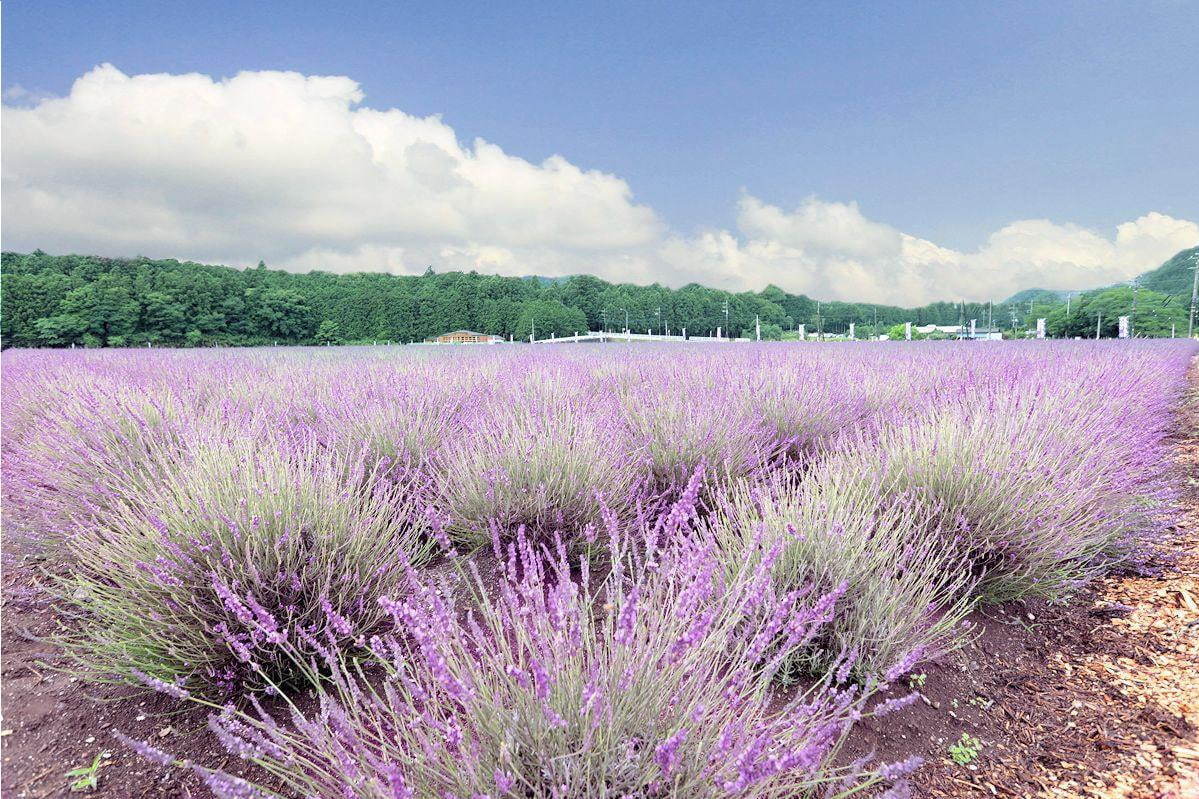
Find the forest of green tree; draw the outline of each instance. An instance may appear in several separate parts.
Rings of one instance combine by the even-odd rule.
[[[120,259],[78,255],[54,256],[37,251],[27,254],[4,252],[0,266],[0,335],[4,346],[185,346],[349,343],[379,341],[410,342],[462,328],[521,340],[535,327],[538,338],[591,330],[634,329],[709,335],[719,327],[740,335],[760,319],[767,337],[777,337],[803,323],[809,332],[844,333],[853,321],[860,337],[882,332],[899,323],[951,325],[970,318],[1012,329],[1026,325],[1030,315],[1049,316],[1051,329],[1062,335],[1086,335],[1084,298],[1074,297],[1074,310],[1057,322],[1058,304],[997,305],[940,302],[916,308],[844,302],[822,302],[770,286],[759,292],[730,293],[692,284],[674,290],[660,285],[613,284],[587,274],[561,279],[519,278],[454,271],[411,276],[370,273],[289,272],[265,267],[242,269],[174,260]],[[1155,320],[1175,321],[1179,307],[1142,290],[1142,308],[1157,308]],[[1119,316],[1120,298],[1108,300],[1101,309]],[[1090,313],[1090,331],[1095,329],[1096,312]]]
[[[688,328],[689,333],[706,336],[719,327],[739,333],[752,328],[757,317],[771,334],[805,324],[809,329],[842,334],[853,321],[864,336],[875,323],[879,332],[898,322],[954,324],[964,311],[955,303],[937,303],[917,309],[843,302],[823,303],[770,286],[759,292],[730,293],[692,284],[676,289],[653,285],[612,284],[586,274],[553,281],[458,272],[403,276],[375,273],[335,274],[319,271],[300,274],[258,266],[247,270],[171,260],[5,253],[2,257],[2,334],[4,346],[172,346],[331,343],[377,341],[411,342],[458,328],[525,339],[535,325],[538,338],[590,330],[621,330],[627,322],[634,331]],[[966,315],[986,319],[986,305],[966,304]]]

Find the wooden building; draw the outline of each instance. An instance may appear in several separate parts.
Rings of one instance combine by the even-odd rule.
[[[425,343],[440,344],[494,344],[503,340],[501,337],[467,330],[458,330],[425,339]]]

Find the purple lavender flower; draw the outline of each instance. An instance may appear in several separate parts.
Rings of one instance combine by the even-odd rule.
[[[912,692],[903,696],[889,699],[882,702],[875,706],[873,710],[873,715],[882,717],[910,706],[918,700],[920,696],[920,692]]]
[[[190,693],[177,682],[173,682],[169,683],[156,677],[147,674],[138,669],[134,668],[129,670],[132,675],[154,690],[171,696],[177,699],[186,699],[190,698]]]
[[[894,785],[881,795],[879,799],[911,799],[912,793],[910,784],[905,780]]]
[[[885,682],[893,682],[911,670],[920,660],[923,656],[924,652],[924,647],[918,646],[908,652],[903,659],[888,669],[884,676]]]
[[[388,785],[392,799],[414,799],[415,795],[415,791],[408,785],[400,768],[394,764],[389,763],[385,769]]]
[[[337,634],[346,637],[350,637],[353,633],[353,629],[348,620],[334,610],[326,595],[319,600],[322,609],[330,625]]]
[[[515,780],[510,774],[497,768],[493,773],[496,789],[500,796],[510,793],[515,785]]]
[[[688,735],[688,728],[680,728],[680,729],[661,744],[654,751],[653,760],[660,768],[663,778],[669,778],[678,761],[678,749]]]
[[[639,587],[635,586],[625,598],[621,606],[616,625],[615,640],[622,645],[628,646],[633,643],[637,618],[637,604],[639,596]]]
[[[894,781],[899,780],[909,775],[918,769],[924,763],[923,758],[916,756],[912,756],[902,761],[881,766],[876,771],[880,778],[890,781]]]
[[[203,779],[205,783],[218,799],[270,799],[271,795],[249,782],[241,778],[208,769],[197,765],[192,765],[193,771]]]
[[[113,730],[113,734],[119,741],[133,750],[142,757],[163,766],[171,766],[176,762],[176,758],[169,754],[152,746],[146,742],[132,738],[117,730]]]

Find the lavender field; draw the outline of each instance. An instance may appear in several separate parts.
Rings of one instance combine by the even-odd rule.
[[[919,701],[910,673],[959,649],[975,634],[967,617],[979,607],[1032,597],[1066,601],[1095,577],[1148,564],[1174,522],[1176,483],[1168,461],[1194,341],[1077,342],[406,347],[231,350],[6,351],[3,356],[3,494],[5,538],[46,554],[48,581],[64,621],[54,640],[85,682],[134,685],[210,711],[209,729],[239,768],[190,757],[118,730],[120,740],[165,770],[191,770],[219,797],[690,797],[905,796],[918,761],[851,756],[856,725]]]

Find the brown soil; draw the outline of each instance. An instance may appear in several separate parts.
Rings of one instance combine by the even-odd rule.
[[[21,541],[5,538],[3,545],[3,588],[0,675],[2,679],[0,734],[0,798],[40,799],[81,795],[127,799],[146,797],[211,797],[211,792],[191,770],[180,766],[166,769],[144,760],[112,736],[114,730],[147,742],[180,758],[246,776],[244,764],[228,755],[207,727],[207,709],[188,706],[151,691],[122,686],[87,684],[68,673],[70,664],[49,640],[59,631],[60,615],[45,586],[50,582],[46,560]],[[81,766],[90,766],[97,754],[101,755],[97,790],[72,793],[66,772]]]
[[[1199,795],[1199,401],[1195,401],[1181,419],[1178,453],[1186,492],[1184,521],[1163,559],[1171,564],[1157,577],[1108,577],[1069,604],[1011,603],[974,614],[979,637],[945,662],[922,666],[924,702],[886,718],[862,722],[846,750],[847,759],[874,750],[882,760],[900,760],[917,753],[928,761],[914,776],[917,797],[1065,797],[1185,799]],[[178,704],[150,692],[81,683],[61,669],[67,665],[47,639],[60,623],[51,597],[39,586],[46,562],[7,538],[3,545],[2,694],[3,719],[0,723],[3,798],[72,796],[65,773],[104,752],[98,790],[88,795],[104,797],[201,797],[211,795],[196,777],[180,767],[166,770],[141,759],[110,736],[113,728],[200,763],[238,771],[204,726],[206,713],[198,709],[179,711]],[[949,759],[948,747],[965,733],[981,740],[981,750],[975,761],[961,766]]]

